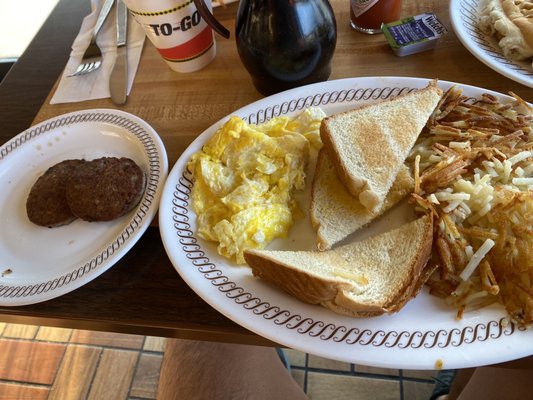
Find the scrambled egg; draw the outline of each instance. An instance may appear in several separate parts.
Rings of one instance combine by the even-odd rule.
[[[296,200],[292,197],[294,189],[301,190],[305,188],[305,171],[311,146],[321,148],[319,132],[320,123],[325,114],[320,108],[312,107],[307,109],[294,118],[278,117],[260,125],[251,125],[236,116],[230,118],[199,151],[193,155],[188,165],[195,178],[192,194],[192,204],[197,217],[198,235],[204,239],[218,242],[218,252],[240,264],[244,263],[243,250],[249,248],[263,248],[273,239],[286,236],[293,222],[301,213]]]

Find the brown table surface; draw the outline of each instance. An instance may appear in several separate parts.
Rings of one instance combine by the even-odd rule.
[[[216,15],[232,32],[232,39],[227,40],[217,37],[217,55],[215,60],[203,70],[190,74],[175,73],[168,68],[148,40],[145,45],[131,94],[126,105],[117,107],[108,99],[66,104],[50,105],[49,101],[68,57],[71,45],[79,29],[82,18],[90,12],[88,0],[61,0],[31,44],[0,85],[0,144],[36,123],[67,112],[93,108],[118,108],[138,116],[152,125],[162,138],[166,147],[171,167],[194,138],[215,122],[243,106],[262,98],[252,85],[249,76],[239,60],[233,34],[236,3],[215,10]],[[201,300],[176,273],[163,248],[157,226],[152,226],[126,256],[108,271],[83,287],[56,299],[37,304],[18,307],[0,307],[0,321],[9,322],[219,341],[272,345],[270,341],[252,333],[231,321]],[[471,55],[458,40],[451,26],[447,1],[439,0],[426,1],[404,0],[402,16],[434,11],[450,32],[438,42],[437,49],[401,58],[394,55],[381,35],[370,36],[358,33],[349,27],[349,0],[332,0],[338,25],[338,38],[331,79],[366,76],[406,76],[435,78],[473,85],[502,92],[512,91],[528,101],[533,101],[533,90],[498,74]]]

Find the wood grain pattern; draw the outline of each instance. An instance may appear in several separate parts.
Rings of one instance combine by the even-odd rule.
[[[75,330],[72,334],[69,340],[72,343],[83,344],[87,345],[100,346],[114,347],[140,350],[143,344],[144,337],[137,335],[122,335],[118,336],[110,332],[99,332],[83,330]]]
[[[226,40],[217,36],[217,55],[214,61],[201,71],[189,74],[176,73],[168,68],[150,42],[146,43],[132,91],[127,104],[119,109],[133,113],[150,123],[163,138],[169,157],[169,166],[173,165],[179,156],[196,137],[215,122],[241,107],[263,97],[254,88],[247,72],[239,60],[234,40]],[[398,57],[391,51],[382,35],[367,35],[356,32],[349,26],[349,0],[333,0],[338,28],[338,41],[332,64],[332,79],[367,76],[408,76],[434,78],[470,84],[502,92],[513,91],[528,100],[533,100],[531,92],[528,88],[498,74],[480,62],[459,43],[451,26],[447,1],[437,0],[422,2],[404,1],[402,15],[407,16],[433,10],[448,28],[449,33],[438,42],[436,49],[405,57]],[[70,111],[92,108],[116,108],[109,99],[96,100],[73,104],[49,105],[50,95],[33,122],[38,122]],[[224,9],[216,8],[215,12],[223,24],[232,30],[232,38],[235,38],[233,18],[238,4],[233,2]]]
[[[50,389],[46,387],[37,387],[18,384],[6,383],[0,383],[0,398],[5,399],[30,400],[47,400],[49,395]]]
[[[148,40],[145,45],[131,94],[125,106],[117,107],[108,99],[53,105],[49,102],[82,18],[88,13],[87,2],[82,0],[62,0],[28,50],[0,85],[0,144],[33,124],[67,112],[92,108],[118,108],[136,115],[148,122],[162,137],[168,153],[170,168],[190,143],[210,125],[241,107],[262,98],[253,86],[247,72],[239,60],[234,39],[234,19],[238,3],[215,9],[215,13],[222,23],[232,31],[232,39],[226,40],[217,36],[217,55],[214,61],[201,71],[189,74],[179,74],[169,69]],[[14,308],[0,307],[1,321],[95,330],[251,344],[275,345],[234,323],[213,309],[197,296],[176,273],[165,253],[156,227],[151,227],[129,253],[111,269],[89,284],[60,298],[34,305]],[[449,30],[448,34],[441,39],[434,50],[405,57],[395,57],[382,35],[371,36],[355,32],[349,25],[349,0],[331,0],[337,18],[338,40],[330,79],[369,76],[412,76],[454,81],[503,92],[511,90],[528,101],[533,101],[533,90],[500,75],[479,61],[462,46],[452,29],[448,11],[449,1],[431,0],[423,2],[404,0],[402,15],[407,16],[425,12],[434,12]]]
[[[72,329],[57,328],[45,327],[40,327],[36,336],[35,339],[39,341],[58,342],[68,342],[72,334]]]
[[[41,344],[37,342],[24,340],[20,340],[0,339],[0,345],[2,349],[2,355],[0,358],[0,380],[4,380],[46,385],[51,385],[54,381],[58,367],[61,362],[66,349],[66,344],[46,343]]]
[[[134,378],[131,387],[130,396],[137,398],[156,398],[160,371],[163,356],[150,354],[141,354]]]
[[[86,398],[91,387],[91,383],[96,372],[102,349],[97,347],[91,347],[72,345],[67,347],[65,355],[53,386],[50,392],[49,400],[76,399],[82,399]]]
[[[165,345],[166,341],[166,338],[147,336],[145,339],[144,343],[143,348],[144,351],[159,352],[163,352],[164,350]]]
[[[38,326],[32,326],[20,324],[10,324],[4,329],[3,334],[4,337],[17,338],[31,339],[35,338],[39,328]]]
[[[214,340],[238,343],[265,345],[274,345],[270,341],[251,333],[216,311],[195,294],[177,274],[163,248],[158,229],[149,228],[134,247],[114,266],[99,277],[81,288],[58,298],[45,302],[27,306],[15,307],[0,307],[0,318],[6,322],[114,332],[204,340]]]
[[[114,399],[126,399],[128,395],[136,364],[139,356],[138,352],[121,350],[108,349],[104,349],[100,359],[99,365],[93,381],[91,387],[87,400]]]

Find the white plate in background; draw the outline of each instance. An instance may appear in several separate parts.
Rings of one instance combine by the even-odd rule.
[[[0,254],[0,306],[24,305],[45,301],[65,294],[91,281],[115,264],[139,239],[155,216],[168,168],[166,151],[160,138],[153,128],[140,118],[120,110],[94,109],[65,114],[40,123],[21,133],[0,147]],[[109,222],[88,222],[77,220],[68,225],[52,228],[38,226],[29,221],[25,207],[27,195],[37,178],[53,165],[66,159],[79,158],[91,159],[103,157],[130,157],[146,172],[147,182],[144,194],[138,206],[126,215]]]
[[[501,74],[513,80],[529,87],[533,87],[533,67],[531,61],[522,61],[510,60],[505,57],[498,45],[497,40],[481,31],[478,26],[478,19],[480,15],[481,5],[483,0],[451,0],[449,8],[452,25],[455,32],[459,39],[468,50],[477,58],[492,69]],[[461,62],[469,62],[462,59]]]

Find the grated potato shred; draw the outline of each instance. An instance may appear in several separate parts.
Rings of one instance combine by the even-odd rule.
[[[458,317],[468,310],[482,307],[497,301],[503,304],[513,320],[524,325],[533,323],[533,108],[513,93],[511,101],[503,101],[490,94],[483,94],[478,99],[466,98],[459,87],[453,86],[446,92],[414,147],[408,160],[413,166],[416,184],[412,199],[423,211],[432,213],[436,219],[434,240],[435,256],[431,261],[439,266],[428,282],[432,294],[442,297],[458,309]]]

